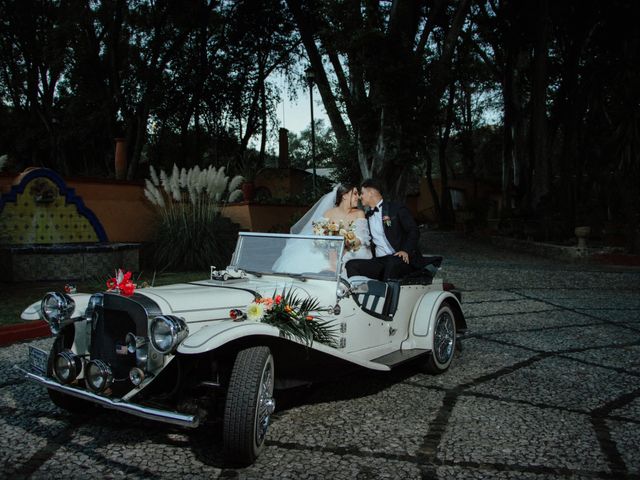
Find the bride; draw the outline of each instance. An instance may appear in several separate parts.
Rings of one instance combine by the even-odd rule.
[[[358,241],[352,243],[353,247],[343,250],[342,265],[353,259],[365,259],[372,258],[371,245],[371,239],[366,218],[363,211],[357,207],[359,195],[357,187],[351,184],[339,184],[330,192],[326,194],[295,224],[290,228],[290,233],[302,235],[314,235],[314,225],[329,222],[337,223],[342,222],[346,229],[354,234]],[[326,253],[318,250],[310,251],[306,242],[304,250],[300,248],[300,243],[289,240],[280,257],[273,266],[273,271],[285,271],[289,273],[299,273],[313,271],[318,272],[331,268],[331,262]]]

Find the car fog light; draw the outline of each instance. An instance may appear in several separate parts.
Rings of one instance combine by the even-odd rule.
[[[53,334],[57,335],[60,330],[64,325],[65,322],[70,319],[75,309],[75,301],[69,296],[65,294],[57,292],[49,292],[44,297],[41,303],[41,309],[43,317],[48,323]]]
[[[135,367],[130,370],[129,374],[129,378],[131,382],[134,386],[139,386],[143,381],[145,377],[144,372],[139,368]]]
[[[66,350],[57,354],[54,365],[54,372],[59,381],[66,384],[73,382],[76,379],[82,368],[82,362],[81,358],[70,351]]]
[[[188,328],[186,322],[181,318],[170,315],[163,315],[155,317],[151,324],[150,331],[151,341],[155,349],[162,353],[167,354],[174,350],[188,335]]]
[[[128,333],[126,336],[125,341],[127,345],[127,349],[129,353],[136,353],[137,349],[145,345],[147,342],[146,338],[139,336],[137,336],[133,333]]]
[[[85,374],[86,381],[90,389],[97,393],[103,392],[113,384],[113,375],[111,369],[108,364],[100,360],[93,360],[86,366],[86,376]]]

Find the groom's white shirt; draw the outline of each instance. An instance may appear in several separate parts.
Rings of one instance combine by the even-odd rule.
[[[372,240],[375,246],[375,253],[376,257],[380,257],[388,255],[392,255],[396,252],[390,244],[385,235],[382,219],[382,210],[381,206],[384,200],[382,200],[375,206],[379,209],[368,218]]]

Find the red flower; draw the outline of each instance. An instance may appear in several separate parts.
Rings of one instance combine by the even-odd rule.
[[[280,304],[282,300],[282,296],[280,295],[276,295],[275,299],[275,303],[278,304]]]
[[[115,277],[108,280],[106,284],[109,291],[118,290],[122,295],[129,296],[133,295],[136,286],[131,280],[132,272],[127,272],[123,274],[121,270],[118,270],[118,275]],[[120,281],[117,280],[121,277]]]
[[[133,284],[130,280],[128,281],[124,281],[118,286],[120,291],[122,295],[126,296],[130,296],[133,295],[135,288],[135,284]]]

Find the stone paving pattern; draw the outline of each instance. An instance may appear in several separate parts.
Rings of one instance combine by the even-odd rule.
[[[452,234],[423,232],[424,252],[444,254],[446,278],[463,290],[463,306],[470,330],[449,372],[436,377],[420,373],[410,365],[386,374],[362,372],[281,397],[268,437],[268,444],[257,462],[249,468],[232,469],[220,458],[221,436],[219,425],[187,431],[108,411],[76,418],[52,405],[44,389],[25,381],[10,366],[25,363],[26,343],[0,349],[0,478],[200,478],[281,479],[327,478],[470,479],[640,478],[640,269],[568,264],[506,252]],[[48,350],[51,339],[40,339],[30,343]]]

